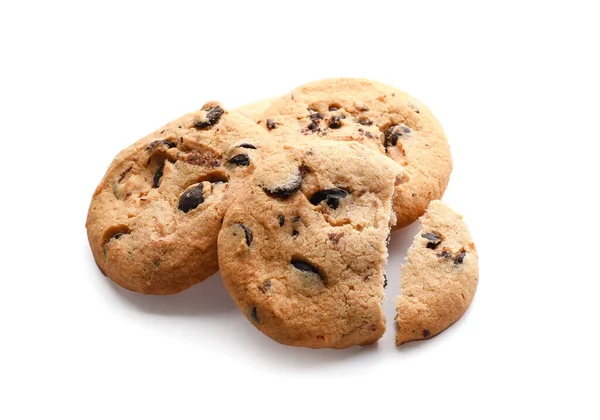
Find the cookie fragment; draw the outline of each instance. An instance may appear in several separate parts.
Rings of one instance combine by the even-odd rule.
[[[433,200],[421,220],[420,230],[408,252],[406,263],[402,268],[401,293],[396,302],[397,315],[396,320],[397,325],[396,346],[407,342],[431,338],[443,331],[459,319],[468,308],[476,291],[478,280],[478,256],[467,227],[461,217],[438,200]],[[441,252],[435,249],[443,245]]]

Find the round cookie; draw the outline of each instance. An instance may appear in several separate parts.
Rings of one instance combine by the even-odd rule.
[[[358,141],[381,152],[403,166],[409,177],[408,181],[398,186],[394,200],[394,207],[397,217],[396,229],[409,225],[423,214],[431,200],[441,198],[447,185],[452,168],[450,149],[441,126],[429,109],[406,93],[380,83],[362,79],[342,79],[323,80],[307,84],[276,100],[260,117],[261,124],[282,141],[287,141],[296,137],[320,140]]]
[[[269,108],[271,105],[277,98],[270,98],[243,105],[234,109],[233,112],[237,112],[242,114],[247,118],[255,122],[258,122],[261,116],[267,108]]]
[[[226,210],[247,183],[247,179],[268,147],[268,136],[263,129],[241,115],[224,111],[219,104],[210,102],[199,110],[170,123],[119,153],[111,164],[93,196],[89,209],[86,225],[90,245],[97,265],[104,274],[123,287],[138,292],[153,294],[169,294],[176,293],[202,281],[217,271],[218,265],[216,245],[218,233]]]
[[[436,200],[431,202],[424,216],[420,219],[421,225],[420,230],[408,252],[406,264],[402,268],[401,294],[397,299],[397,328],[396,345],[400,345],[406,342],[431,338],[445,330],[462,316],[470,305],[478,285],[478,254],[467,227],[462,218],[447,206]]]
[[[392,200],[395,179],[401,181],[401,168],[380,154],[359,144],[324,141],[317,142],[290,143],[283,146],[282,152],[272,156],[267,165],[254,171],[251,188],[245,189],[227,211],[218,242],[219,262],[224,283],[232,298],[251,323],[266,335],[283,344],[316,348],[339,348],[370,344],[378,340],[385,331],[385,321],[381,303],[384,297],[385,265],[387,258],[387,240],[393,219]]]

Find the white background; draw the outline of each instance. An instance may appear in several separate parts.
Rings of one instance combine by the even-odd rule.
[[[166,2],[161,6],[120,2],[3,2],[0,7],[1,247],[0,419],[70,419],[361,418],[599,418],[599,366],[600,276],[596,263],[600,258],[598,217],[600,118],[600,32],[595,2],[380,2],[214,2]],[[276,344],[249,325],[226,294],[218,275],[178,295],[167,297],[142,296],[116,287],[98,272],[89,250],[84,225],[89,199],[115,153],[172,119],[217,98],[229,108],[279,94],[312,80],[339,76],[372,78],[404,89],[428,105],[443,123],[450,141],[455,167],[444,201],[464,215],[480,252],[480,285],[470,310],[455,326],[432,340],[394,348],[393,299],[399,289],[400,264],[417,228],[416,224],[392,237],[387,303],[388,332],[377,345],[340,351],[291,348]]]

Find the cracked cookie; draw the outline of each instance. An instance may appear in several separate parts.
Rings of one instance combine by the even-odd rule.
[[[416,340],[428,339],[444,331],[461,317],[470,305],[478,285],[478,257],[476,249],[466,225],[461,217],[447,206],[436,200],[431,202],[425,214],[420,219],[421,225],[420,230],[408,252],[406,263],[402,268],[401,293],[396,302],[397,314],[396,318],[397,326],[396,345]]]
[[[424,213],[431,200],[441,198],[447,185],[452,168],[451,156],[446,137],[439,122],[425,106],[404,92],[383,84],[363,79],[342,79],[323,80],[307,84],[276,100],[256,120],[282,142],[300,138],[323,140],[356,141],[381,152],[401,165],[408,174],[408,179],[397,187],[393,205],[397,218],[395,229],[409,225]]]
[[[176,293],[202,281],[217,271],[217,237],[226,209],[245,187],[249,175],[253,172],[267,147],[268,141],[264,130],[238,113],[224,111],[218,103],[210,102],[201,109],[172,122],[120,152],[111,164],[93,196],[89,209],[86,225],[90,245],[96,262],[101,271],[118,284],[133,291],[152,294],[169,294]]]
[[[244,189],[227,211],[218,240],[219,265],[226,288],[237,305],[253,325],[269,337],[283,344],[316,348],[341,348],[375,343],[386,330],[382,305],[385,277],[384,269],[387,258],[387,240],[393,220],[392,199],[395,189],[394,179],[401,183],[403,169],[379,153],[358,143],[300,141],[281,145],[282,151],[270,157],[268,163],[254,171],[250,187]]]

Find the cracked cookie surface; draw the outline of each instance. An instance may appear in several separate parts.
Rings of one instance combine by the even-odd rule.
[[[401,168],[377,152],[356,143],[302,141],[282,145],[282,151],[270,157],[268,165],[254,171],[250,188],[244,190],[227,211],[218,242],[219,263],[226,288],[240,309],[254,326],[271,338],[283,344],[316,348],[340,348],[370,344],[378,340],[386,329],[382,305],[385,277],[384,267],[387,259],[387,239],[393,220],[392,201],[395,179],[402,179]]]
[[[467,310],[474,296],[478,282],[478,254],[467,227],[462,218],[447,206],[436,200],[431,202],[425,214],[420,219],[421,227],[407,254],[406,263],[402,268],[401,293],[396,302],[397,314],[396,318],[397,326],[396,344],[400,345],[406,342],[431,338],[443,331],[459,319]]]
[[[380,83],[362,79],[342,79],[323,80],[307,84],[274,101],[256,121],[281,141],[300,138],[315,140],[357,141],[376,150],[392,159],[404,168],[408,175],[406,182],[397,186],[393,205],[397,218],[396,228],[407,226],[423,214],[430,201],[441,198],[447,185],[452,168],[451,156],[446,137],[441,126],[429,109],[406,93]]]
[[[269,143],[264,130],[240,114],[226,112],[217,102],[209,102],[202,109],[171,122],[119,153],[111,164],[95,192],[90,205],[86,225],[90,245],[96,262],[101,271],[118,284],[130,290],[153,294],[169,294],[178,292],[202,281],[217,271],[217,237],[226,209],[243,188]]]

